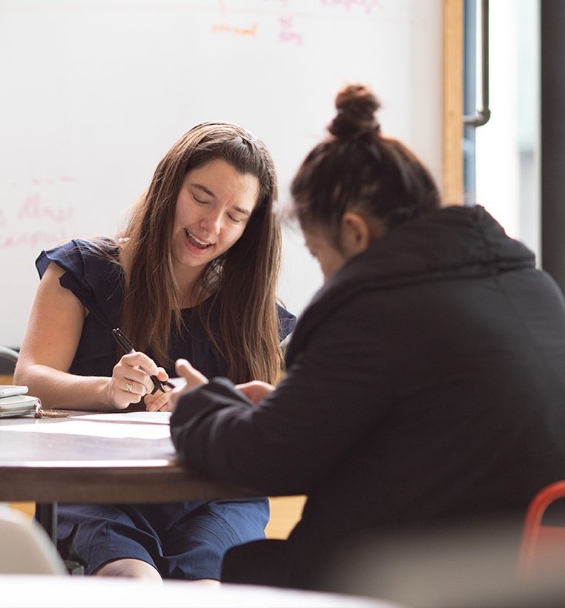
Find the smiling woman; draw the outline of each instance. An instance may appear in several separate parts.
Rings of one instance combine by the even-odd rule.
[[[258,178],[251,174],[242,174],[225,160],[213,160],[203,166],[196,168],[186,175],[178,196],[173,234],[173,262],[177,275],[178,289],[185,307],[191,305],[193,300],[193,288],[205,265],[228,250],[242,235],[258,200],[259,192]]]
[[[280,261],[281,233],[272,208],[277,196],[277,180],[271,155],[261,141],[244,129],[231,123],[209,122],[196,125],[176,142],[158,165],[147,191],[139,198],[123,231],[114,238],[76,239],[41,254],[36,262],[41,278],[14,377],[42,400],[45,408],[112,410],[142,408],[151,411],[170,410],[169,389],[153,393],[152,375],[162,382],[175,373],[174,360],[185,357],[211,376],[226,376],[239,383],[258,378],[266,382],[277,382],[283,365],[280,343],[293,329],[295,317],[278,304],[275,292]],[[252,501],[134,505],[59,505],[58,531],[62,540],[79,524],[74,543],[87,573],[155,578],[218,579],[222,555],[231,545],[263,537],[269,513],[267,498]],[[111,330],[119,327],[139,350],[128,349],[120,358]]]

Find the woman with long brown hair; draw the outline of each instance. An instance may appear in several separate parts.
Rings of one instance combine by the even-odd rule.
[[[169,392],[163,383],[174,373],[173,362],[181,356],[192,359],[211,376],[226,375],[238,383],[257,378],[276,383],[283,367],[280,342],[293,328],[294,316],[277,303],[276,291],[281,249],[281,232],[273,208],[278,193],[274,163],[264,144],[248,131],[232,123],[208,122],[193,127],[169,151],[158,165],[147,191],[134,206],[124,231],[115,238],[76,239],[41,254],[36,262],[41,278],[15,372],[15,381],[28,386],[47,408],[82,410],[169,410]],[[86,573],[163,578],[218,579],[220,559],[228,546],[263,536],[268,516],[268,502],[264,499],[251,501],[157,505],[59,505],[59,536],[66,539],[75,524],[79,524],[74,543],[79,558],[86,563]],[[136,348],[124,354],[114,340],[113,330],[119,328]]]

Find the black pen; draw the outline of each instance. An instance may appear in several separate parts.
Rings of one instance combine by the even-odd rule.
[[[137,352],[133,346],[131,342],[123,332],[118,328],[112,329],[112,333],[116,341],[124,351],[127,354],[131,354]],[[150,377],[154,385],[154,390],[150,393],[153,394],[158,390],[165,392],[165,386],[174,387],[174,385],[167,381],[163,382],[158,379],[156,375],[151,375]]]

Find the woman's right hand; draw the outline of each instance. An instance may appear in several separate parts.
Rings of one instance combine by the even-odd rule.
[[[109,403],[117,409],[124,409],[133,403],[139,403],[146,394],[151,393],[154,387],[150,375],[155,375],[161,370],[157,366],[154,361],[142,352],[136,352],[124,355],[114,367],[107,394]]]

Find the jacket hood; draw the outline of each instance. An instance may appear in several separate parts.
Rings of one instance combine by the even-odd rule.
[[[299,319],[295,330],[317,324],[332,310],[364,291],[453,278],[478,277],[525,267],[535,268],[535,254],[520,242],[507,236],[501,225],[479,204],[472,207],[451,206],[432,211],[398,226],[382,238],[372,243],[368,249],[350,260],[334,276],[329,279],[315,295]],[[290,343],[287,355],[287,362],[292,359],[295,348],[299,346],[295,340]]]
[[[367,279],[380,281],[409,279],[413,280],[420,276],[421,280],[431,279],[438,273],[445,278],[451,274],[480,275],[525,266],[535,266],[535,255],[520,242],[508,237],[500,224],[482,206],[466,207],[453,206],[435,210],[397,227],[384,237],[374,243],[364,252],[350,261],[331,281],[339,282],[352,273],[360,281],[364,275]]]

